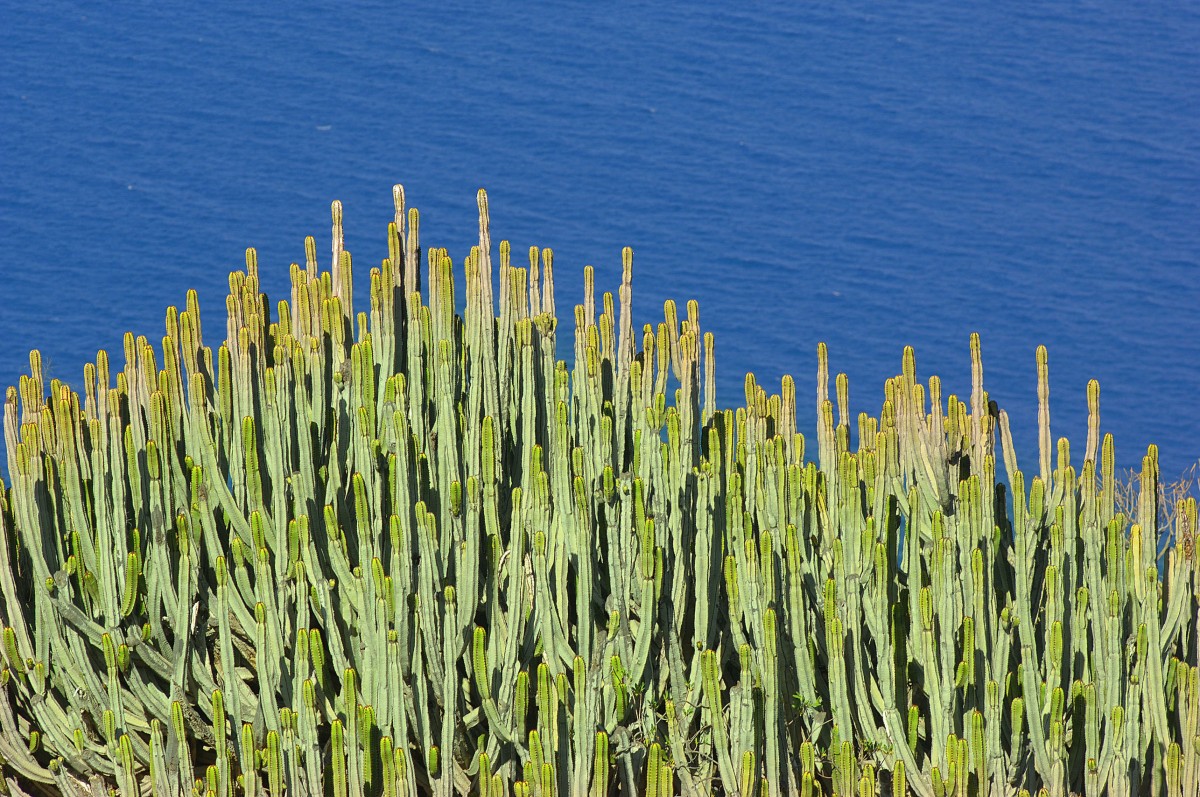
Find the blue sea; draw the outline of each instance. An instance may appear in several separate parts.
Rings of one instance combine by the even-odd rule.
[[[981,333],[988,390],[1011,417],[1023,467],[1036,463],[1036,345],[1050,349],[1052,434],[1072,438],[1077,463],[1086,437],[1086,381],[1101,381],[1103,430],[1114,433],[1120,465],[1137,466],[1149,443],[1158,443],[1167,479],[1200,458],[1200,6],[1190,0],[975,3],[942,0],[849,4],[823,2],[468,4],[155,2],[108,4],[1,0],[0,5],[0,385],[15,384],[33,347],[42,350],[50,375],[77,385],[99,347],[118,357],[125,330],[160,339],[165,309],[196,287],[211,331],[223,320],[227,272],[242,266],[245,247],[256,246],[267,291],[278,300],[310,233],[328,253],[331,199],[345,203],[346,241],[362,275],[384,257],[394,182],[422,212],[422,243],[447,246],[459,264],[476,239],[475,191],[489,190],[494,239],[554,248],[560,310],[582,297],[582,267],[593,264],[601,289],[617,288],[622,246],[634,247],[636,324],[659,320],[664,299],[699,299],[703,326],[716,334],[720,401],[737,404],[747,370],[776,390],[784,372],[798,379],[801,429],[815,430],[816,347],[827,341],[833,370],[849,374],[853,409],[879,412],[885,378],[899,372],[903,346],[915,346],[920,376],[940,374],[949,392],[970,393],[969,334]]]

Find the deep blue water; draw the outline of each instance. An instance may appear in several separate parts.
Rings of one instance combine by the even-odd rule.
[[[987,386],[1012,417],[1024,467],[1036,463],[1035,346],[1050,347],[1053,434],[1070,436],[1082,455],[1088,378],[1101,380],[1103,427],[1115,434],[1120,463],[1131,466],[1156,441],[1167,477],[1200,457],[1200,7],[1191,1],[962,4],[948,0],[862,5],[780,2],[705,9],[689,3],[554,5],[513,12],[503,4],[438,3],[430,11],[356,2],[258,9],[232,2],[95,4],[0,3],[0,386],[15,383],[33,347],[43,350],[51,375],[76,383],[98,347],[117,354],[125,329],[159,338],[165,308],[197,287],[210,331],[223,319],[226,276],[255,245],[270,294],[282,299],[289,262],[303,259],[302,237],[313,233],[327,253],[330,200],[345,202],[348,246],[362,272],[385,256],[392,183],[401,182],[422,214],[423,243],[448,246],[459,263],[475,239],[475,190],[490,191],[494,238],[555,248],[560,308],[581,298],[581,267],[594,263],[601,288],[616,288],[623,244],[635,247],[635,320],[656,321],[666,297],[699,299],[704,327],[716,332],[721,401],[738,402],[747,369],[775,388],[785,371],[797,377],[803,430],[814,429],[816,343],[828,341],[833,369],[849,373],[853,407],[878,411],[884,378],[899,371],[902,345],[915,345],[921,375],[940,374],[950,390],[969,393],[969,332],[982,333]]]

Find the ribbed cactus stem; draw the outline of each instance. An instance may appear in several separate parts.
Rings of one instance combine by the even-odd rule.
[[[1172,528],[1160,528],[1158,448],[1145,451],[1133,512],[1121,516],[1114,440],[1100,429],[1099,384],[1089,382],[1082,465],[1050,433],[1048,352],[1037,347],[1037,464],[1021,471],[1008,417],[984,389],[980,338],[971,335],[969,399],[918,373],[915,351],[906,347],[873,415],[819,344],[812,460],[798,427],[794,379],[785,376],[777,394],[748,374],[741,408],[717,407],[713,335],[701,328],[698,304],[665,301],[660,319],[633,319],[632,250],[622,250],[621,272],[585,267],[582,301],[558,319],[551,248],[529,247],[528,267],[513,265],[511,244],[492,242],[487,195],[480,191],[478,241],[465,258],[420,242],[420,216],[397,185],[382,259],[357,302],[341,204],[332,205],[329,261],[310,237],[282,302],[264,294],[255,250],[229,279],[225,327],[203,326],[196,292],[166,312],[160,353],[145,336],[125,335],[120,366],[102,352],[85,369],[81,394],[46,376],[40,353],[4,400],[4,430],[11,484],[0,491],[0,769],[11,782],[68,785],[93,778],[107,788],[206,793],[457,794],[675,794],[824,794],[954,795],[1036,787],[1048,794],[1194,793],[1200,780],[1196,674],[1200,659],[1196,502],[1181,503]]]

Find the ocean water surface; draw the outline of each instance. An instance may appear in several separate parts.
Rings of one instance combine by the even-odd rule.
[[[161,339],[164,310],[198,288],[210,338],[223,320],[227,275],[254,245],[271,299],[285,298],[288,264],[303,259],[303,237],[312,233],[328,252],[329,201],[341,198],[360,278],[385,255],[393,182],[422,210],[422,243],[446,246],[459,264],[476,237],[475,190],[489,189],[494,239],[554,248],[560,310],[581,299],[583,265],[596,266],[598,288],[616,290],[622,245],[635,248],[635,321],[660,320],[664,299],[699,299],[703,326],[716,333],[720,401],[737,404],[747,370],[770,389],[787,372],[798,379],[801,429],[814,430],[816,345],[827,341],[833,370],[849,373],[853,409],[878,412],[885,378],[899,372],[902,346],[915,345],[920,376],[941,375],[948,392],[970,393],[968,335],[981,333],[988,390],[1011,417],[1023,467],[1036,463],[1036,345],[1049,347],[1053,434],[1071,437],[1078,463],[1086,432],[1085,385],[1100,379],[1103,429],[1115,434],[1120,464],[1134,467],[1150,442],[1159,444],[1166,478],[1200,458],[1200,7],[1193,3],[1062,2],[979,5],[933,0],[888,4],[762,2],[739,7],[678,4],[506,6],[445,2],[421,9],[366,2],[257,7],[223,0],[105,5],[54,1],[5,7],[0,40],[0,385],[16,384],[32,348],[41,349],[51,375],[75,384],[100,347],[118,358],[125,330]]]

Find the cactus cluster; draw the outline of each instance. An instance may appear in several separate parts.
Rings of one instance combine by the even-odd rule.
[[[716,407],[712,334],[701,331],[698,305],[666,303],[661,323],[634,328],[631,251],[625,249],[620,288],[597,299],[589,266],[566,360],[559,360],[553,252],[530,248],[527,268],[513,264],[505,241],[495,269],[485,194],[479,193],[479,243],[465,260],[461,298],[446,250],[420,247],[417,216],[397,186],[387,259],[370,272],[369,310],[354,311],[351,255],[343,247],[341,204],[333,203],[332,270],[321,271],[313,238],[291,273],[291,296],[273,308],[261,290],[254,251],[230,278],[226,325],[215,348],[203,331],[196,294],[168,312],[161,349],[129,334],[116,378],[104,351],[85,368],[82,397],[57,380],[45,385],[39,354],[5,402],[4,429],[11,486],[0,492],[0,762],[7,787],[29,794],[414,796],[791,795],[1191,795],[1200,793],[1200,577],[1191,554],[1198,509],[1190,499],[1177,514],[1179,545],[1157,566],[1156,449],[1146,453],[1137,518],[1114,511],[1114,441],[1100,434],[1098,385],[1089,385],[1090,425],[1082,460],[1050,435],[1047,353],[1038,348],[1040,442],[1037,460],[1020,470],[1005,416],[985,393],[978,338],[971,338],[972,395],[944,396],[937,377],[921,383],[909,349],[877,415],[852,414],[845,375],[830,379],[825,348],[819,347],[816,438],[808,462],[791,378],[773,395],[747,375],[744,408]]]

